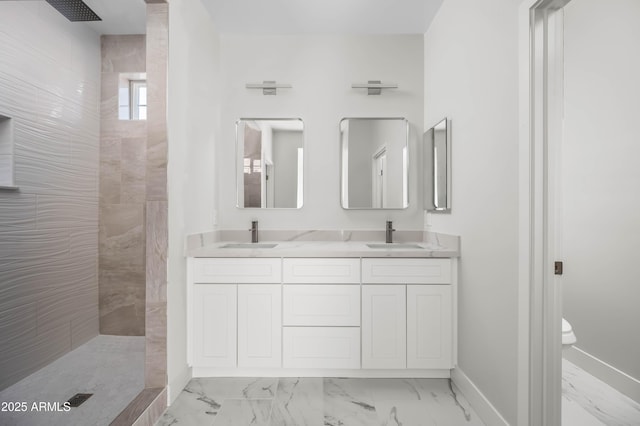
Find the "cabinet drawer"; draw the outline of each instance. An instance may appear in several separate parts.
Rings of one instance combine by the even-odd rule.
[[[363,283],[376,284],[451,284],[451,259],[399,259],[367,258],[362,260],[362,279]]]
[[[360,283],[360,259],[342,258],[295,258],[295,259],[283,259],[283,283],[318,283],[322,284],[343,283]]]
[[[278,258],[196,258],[193,263],[193,279],[195,283],[281,283],[281,260]]]
[[[360,326],[360,285],[341,285],[284,285],[283,294],[283,324],[287,326]]]
[[[321,368],[354,369],[360,368],[360,328],[356,327],[284,327],[283,334],[283,368]]]

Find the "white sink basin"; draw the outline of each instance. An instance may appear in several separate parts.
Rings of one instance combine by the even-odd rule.
[[[372,249],[425,249],[419,245],[415,244],[407,243],[368,243],[367,246]]]
[[[229,243],[222,246],[220,248],[239,249],[268,249],[276,247],[279,244],[275,243]]]

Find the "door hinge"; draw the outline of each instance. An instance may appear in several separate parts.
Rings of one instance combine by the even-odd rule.
[[[554,274],[557,275],[563,275],[563,262],[561,261],[555,261],[554,266]]]

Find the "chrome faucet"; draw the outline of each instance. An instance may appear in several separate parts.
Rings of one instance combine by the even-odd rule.
[[[386,221],[386,243],[392,243],[393,241],[393,231],[395,231],[395,229],[393,229],[392,221]]]
[[[251,242],[254,243],[258,243],[259,240],[258,235],[258,221],[252,221],[251,224],[251,230],[250,228],[251,234]]]

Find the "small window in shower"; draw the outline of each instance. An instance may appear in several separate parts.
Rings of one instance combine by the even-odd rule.
[[[146,73],[121,73],[119,80],[119,96],[118,115],[120,120],[147,120],[147,94]]]
[[[14,182],[13,133],[13,123],[11,118],[4,115],[0,114],[0,188],[5,189],[15,189]]]

